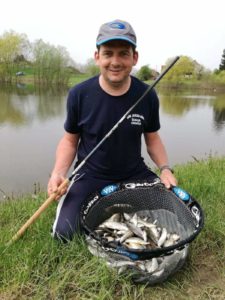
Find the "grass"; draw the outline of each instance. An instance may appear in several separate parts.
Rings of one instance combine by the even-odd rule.
[[[28,85],[33,85],[31,86],[37,85],[38,87],[38,84],[35,84],[34,80],[33,69],[29,69],[27,70],[29,71],[25,70],[25,76],[17,77],[16,80],[19,84],[20,83]],[[82,73],[78,74],[71,75],[68,81],[68,88],[69,88],[91,77],[91,75]],[[56,83],[52,83],[52,86],[57,85]]]
[[[50,236],[50,229],[55,215],[56,203],[52,204],[27,231],[23,237],[9,247],[5,247],[5,244],[35,211],[45,199],[46,194],[40,194],[34,199],[30,196],[16,200],[10,200],[0,203],[0,300],[11,299],[73,299],[110,300],[119,299],[126,300],[131,299],[140,300],[149,299],[166,300],[173,299],[186,300],[225,299],[225,183],[225,157],[218,158],[209,157],[209,159],[175,166],[175,170],[180,186],[190,192],[202,206],[205,213],[205,227],[195,241],[191,243],[189,256],[183,268],[162,284],[151,287],[133,284],[130,279],[118,274],[107,267],[104,261],[92,256],[89,252],[83,239],[77,236],[73,241],[67,244],[61,244],[53,240]]]
[[[71,75],[69,82],[69,86],[71,87],[85,80],[86,80],[90,77],[91,77],[90,75],[86,74],[77,74],[72,76]]]

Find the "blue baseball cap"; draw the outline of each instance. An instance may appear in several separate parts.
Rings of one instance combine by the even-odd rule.
[[[122,40],[126,41],[130,43],[134,46],[136,47],[136,35],[132,27],[128,22],[120,20],[116,20],[104,24],[100,27],[99,32],[97,38],[96,45],[99,46],[110,41],[115,40]]]

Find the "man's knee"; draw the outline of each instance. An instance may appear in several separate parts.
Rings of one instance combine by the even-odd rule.
[[[75,228],[68,222],[61,223],[63,222],[60,223],[59,222],[55,228],[53,228],[52,236],[56,239],[64,242],[68,242],[72,240],[75,233]]]
[[[52,235],[55,239],[60,240],[64,242],[68,242],[72,240],[75,234],[77,234],[81,232],[80,229],[80,225],[78,221],[77,221],[73,224],[69,223],[69,221],[65,220],[63,222],[61,221],[56,224],[55,229],[53,225],[53,230]]]

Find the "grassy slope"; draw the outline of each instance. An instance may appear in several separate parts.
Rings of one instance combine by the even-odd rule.
[[[179,185],[191,193],[197,199],[204,209],[206,221],[204,229],[195,241],[191,244],[189,257],[184,267],[165,283],[154,287],[137,286],[132,284],[129,279],[117,274],[105,266],[104,262],[100,261],[89,253],[82,239],[77,238],[67,245],[61,245],[51,239],[50,234],[50,228],[54,218],[56,202],[31,226],[20,240],[6,249],[4,245],[39,206],[44,201],[45,195],[40,195],[34,200],[31,196],[17,201],[7,201],[0,204],[0,299],[99,299],[155,299],[159,300],[174,299],[225,299],[225,175],[225,157],[223,158],[209,158],[209,160],[190,163],[183,166],[179,165],[174,169],[179,180]]]

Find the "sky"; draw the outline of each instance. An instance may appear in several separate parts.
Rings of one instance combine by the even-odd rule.
[[[210,70],[218,68],[221,61],[222,54],[225,47],[225,0],[137,0],[77,0],[66,0],[62,1],[56,0],[0,0],[0,36],[6,31],[13,30],[18,33],[25,33],[30,42],[40,39],[55,46],[59,45],[65,47],[74,61],[78,64],[86,64],[87,60],[94,57],[95,45],[99,27],[104,23],[118,19],[129,21],[136,33],[139,56],[137,68],[146,65],[159,71],[162,65],[170,58],[180,55],[187,55]]]

